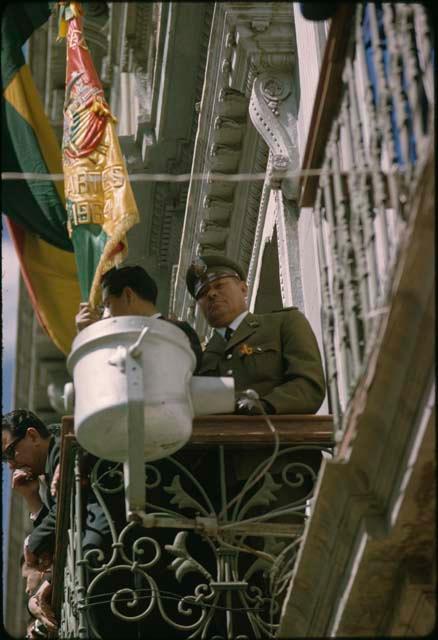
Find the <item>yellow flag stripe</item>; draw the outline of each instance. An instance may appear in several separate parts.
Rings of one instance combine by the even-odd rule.
[[[75,259],[73,254],[66,252],[47,243],[33,234],[26,233],[22,259],[36,299],[41,318],[50,337],[58,348],[65,354],[69,353],[72,341],[76,334],[74,319],[79,307],[80,297]]]

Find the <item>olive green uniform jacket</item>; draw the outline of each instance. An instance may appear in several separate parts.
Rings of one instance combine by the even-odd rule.
[[[292,307],[275,312],[257,315],[249,313],[241,323],[228,342],[216,331],[207,345],[203,354],[200,375],[213,376],[225,376],[230,375],[234,376],[236,392],[251,388],[259,394],[260,398],[269,402],[274,408],[277,414],[311,414],[316,412],[322,404],[325,394],[325,381],[319,348],[314,334],[308,321],[298,309]]]

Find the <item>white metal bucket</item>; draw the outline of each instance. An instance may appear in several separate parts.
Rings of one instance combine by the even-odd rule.
[[[115,461],[126,461],[128,457],[128,419],[142,421],[144,425],[144,460],[155,460],[170,455],[184,445],[190,437],[192,429],[193,409],[190,391],[190,383],[196,360],[187,337],[181,329],[161,319],[152,319],[140,316],[124,316],[102,320],[87,327],[74,340],[66,365],[74,380],[75,402],[74,421],[77,440],[87,450],[99,457]]]

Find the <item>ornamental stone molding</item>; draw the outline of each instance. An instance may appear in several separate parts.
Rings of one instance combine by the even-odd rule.
[[[217,116],[214,122],[215,140],[218,144],[226,145],[230,148],[236,148],[240,147],[243,139],[244,125],[231,118],[224,116]]]
[[[109,3],[109,18],[106,55],[102,64],[102,78],[114,84],[121,73],[130,73],[134,74],[137,95],[140,107],[138,117],[136,136],[138,139],[142,133],[137,130],[146,127],[151,124],[155,116],[157,97],[161,72],[163,49],[166,38],[166,31],[169,14],[169,5],[161,3]]]
[[[250,102],[249,111],[252,122],[269,147],[272,158],[272,168],[268,178],[272,188],[282,190],[287,199],[296,200],[298,192],[298,178],[287,177],[287,174],[298,170],[300,165],[297,144],[296,109],[292,84],[292,76],[283,72],[262,72],[254,81]]]
[[[231,49],[232,69],[232,81],[229,85],[245,91],[246,95],[250,93],[254,79],[258,74],[269,69],[290,71],[293,67],[296,48],[293,15],[293,3],[226,3],[225,8],[226,20],[228,27],[228,42]]]
[[[240,151],[237,149],[230,148],[229,145],[223,144],[213,143],[210,150],[210,159],[211,157],[210,166],[212,171],[220,173],[235,173],[237,170],[240,157]]]
[[[224,251],[228,237],[228,230],[224,228],[218,228],[212,224],[204,230],[199,233],[199,243],[201,250],[201,255],[204,253],[215,253]]]
[[[193,258],[206,252],[222,253],[241,262],[246,270],[250,267],[262,201],[266,203],[267,191],[263,199],[263,180],[220,181],[218,174],[264,174],[271,156],[270,188],[281,186],[286,197],[294,197],[295,193],[285,174],[297,164],[295,154],[295,133],[287,135],[288,130],[295,127],[296,109],[295,91],[292,84],[295,44],[292,3],[215,3],[209,46],[209,57],[206,70],[203,96],[199,109],[199,123],[192,172],[207,178],[191,180],[179,261],[174,287],[173,306],[169,311],[189,319],[189,309],[192,301],[185,288],[185,274]],[[255,127],[250,105],[251,99],[257,106],[261,116],[260,128]],[[197,318],[195,327],[202,333],[202,318]],[[275,133],[270,137],[267,127]]]
[[[238,91],[224,85],[219,91],[214,105],[216,116],[213,121],[213,127],[210,131],[211,135],[211,142],[204,167],[207,174],[207,178],[204,185],[205,194],[202,201],[201,219],[198,229],[198,234],[196,250],[197,256],[206,253],[222,253],[226,251],[229,234],[229,226],[236,189],[236,182],[222,181],[213,178],[213,174],[232,174],[238,172],[239,164],[241,157],[246,117],[248,112],[248,99]]]
[[[152,62],[150,54],[154,49],[156,34],[156,28],[160,13],[159,3],[121,3],[116,7],[112,7],[112,18],[111,22],[112,36],[108,42],[109,49],[108,54],[113,64],[120,65],[119,72],[133,72],[136,67],[148,68],[148,63]],[[114,30],[118,30],[117,35]]]
[[[291,94],[291,88],[287,82],[283,82],[279,77],[271,76],[267,75],[267,77],[259,78],[260,84],[260,91],[263,98],[269,108],[275,116],[279,116],[279,104],[285,100]]]
[[[229,225],[231,213],[231,204],[229,207],[227,204],[223,204],[220,206],[210,206],[203,219],[204,228],[206,228],[213,225],[217,227],[226,227]]]
[[[124,42],[137,49],[128,72],[133,74],[135,91],[139,106],[137,121],[131,144],[124,140],[124,149],[136,147],[140,166],[134,172],[181,174],[190,174],[198,117],[195,105],[201,100],[213,7],[206,4],[153,3],[148,15],[153,24],[148,24],[149,34],[148,48],[140,43],[138,30],[139,20],[133,22],[122,16],[120,4],[114,9],[125,26],[125,35],[122,39],[114,32],[114,61]],[[168,304],[173,266],[177,263],[188,191],[186,183],[148,181],[132,185],[141,208],[141,224],[128,233],[129,252],[153,274],[159,284],[161,308],[166,308]],[[137,15],[134,5],[123,10],[133,12],[134,19]],[[142,20],[147,20],[143,11]]]
[[[217,100],[218,104],[217,107],[217,112],[220,116],[224,116],[236,122],[245,122],[247,117],[248,109],[248,101],[244,94],[225,85],[220,91]],[[223,119],[218,121],[218,125],[215,130],[223,126],[224,121]]]

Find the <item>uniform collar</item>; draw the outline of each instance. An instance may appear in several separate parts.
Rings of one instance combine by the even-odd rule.
[[[249,312],[245,316],[234,333],[233,334],[227,343],[216,329],[212,337],[208,343],[208,350],[211,352],[220,353],[224,353],[237,344],[252,335],[260,325],[258,318]]]
[[[227,326],[233,330],[234,333],[238,328],[242,322],[249,313],[249,312],[250,311],[246,310],[240,314],[228,325]],[[223,337],[225,336],[225,332],[227,327],[220,327],[222,328],[217,328],[216,331]]]
[[[253,334],[259,326],[260,323],[254,315],[250,313],[248,313],[240,324],[237,330],[233,334],[228,342],[225,349],[226,351],[233,347],[237,344],[241,342]]]

